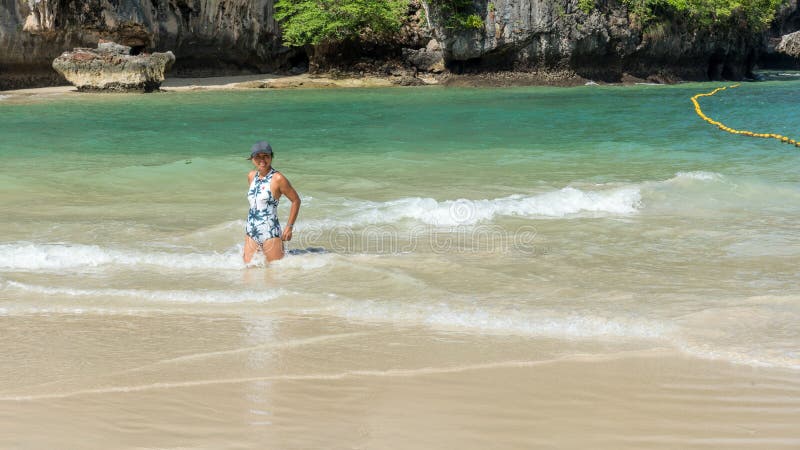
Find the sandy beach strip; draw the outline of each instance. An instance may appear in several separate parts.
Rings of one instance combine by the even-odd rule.
[[[396,85],[387,77],[379,77],[369,76],[354,78],[350,77],[338,78],[305,74],[289,76],[270,74],[259,74],[255,75],[228,76],[201,78],[168,78],[161,84],[161,90],[165,92],[176,92],[202,90],[224,90],[269,88],[278,89],[321,88],[391,87]],[[0,96],[7,98],[12,97],[48,96],[78,93],[76,86],[66,85],[59,86],[0,91]],[[436,80],[432,78],[427,83],[436,85]]]
[[[2,345],[3,365],[12,368],[0,382],[0,448],[109,448],[166,448],[487,449],[564,448],[568,449],[715,448],[737,449],[792,448],[800,447],[800,375],[794,370],[753,367],[688,357],[672,349],[627,350],[590,342],[583,354],[573,351],[583,344],[564,341],[437,331],[425,328],[350,322],[324,316],[194,316],[159,314],[147,316],[37,316],[0,318],[6,337]]]

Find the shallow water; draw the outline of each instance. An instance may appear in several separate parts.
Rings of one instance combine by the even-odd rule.
[[[41,315],[198,315],[202,317],[313,314],[359,323],[419,327],[470,334],[562,339],[590,349],[594,342],[644,349],[670,348],[689,355],[758,366],[800,369],[800,289],[797,282],[800,271],[800,150],[776,141],[728,135],[696,117],[688,97],[719,86],[708,83],[671,86],[481,89],[388,89],[166,93],[155,95],[73,95],[39,98],[4,98],[0,108],[0,320]],[[268,268],[241,263],[248,148],[257,139],[269,139],[276,151],[274,165],[290,179],[304,199],[289,257]],[[700,101],[706,114],[733,127],[797,138],[799,80],[747,84]],[[285,223],[288,201],[279,206]]]

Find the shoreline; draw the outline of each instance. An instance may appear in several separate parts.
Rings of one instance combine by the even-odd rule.
[[[514,87],[531,86],[554,87],[573,87],[587,85],[619,86],[643,84],[663,85],[676,84],[669,82],[657,82],[631,77],[627,77],[617,83],[599,82],[581,77],[575,74],[544,72],[495,72],[476,74],[419,74],[415,77],[390,75],[385,76],[352,74],[316,74],[284,75],[270,73],[251,75],[240,75],[213,77],[173,77],[165,79],[160,88],[160,92],[180,92],[204,90],[293,89],[377,88],[390,87],[424,87],[431,86],[454,87]],[[0,98],[20,96],[43,96],[60,95],[79,92],[74,85],[53,86],[0,91]]]
[[[180,92],[206,90],[299,89],[375,88],[396,87],[427,87],[432,86],[466,88],[539,87],[617,86],[651,85],[656,86],[666,86],[703,81],[653,78],[644,79],[626,75],[618,82],[598,81],[583,77],[571,72],[525,72],[501,71],[484,73],[464,74],[442,73],[444,74],[388,75],[335,73],[288,75],[269,73],[250,75],[236,75],[213,77],[173,77],[165,79],[160,88],[160,92]],[[46,96],[61,95],[79,92],[74,85],[53,86],[0,91],[0,100],[16,97]],[[100,94],[107,93],[101,91],[86,94]],[[720,84],[730,81],[720,80]],[[107,92],[113,94],[118,92]]]
[[[386,87],[397,86],[387,77],[376,77],[372,76],[335,78],[328,76],[311,76],[307,74],[288,76],[273,74],[260,74],[256,75],[245,75],[199,78],[166,78],[160,88],[160,92],[181,92],[203,90],[222,90],[277,89],[349,88],[362,87]],[[55,86],[0,91],[0,96],[8,97],[19,96],[59,95],[79,92],[74,85]],[[87,94],[102,94],[105,92],[91,92]],[[431,81],[430,85],[436,85],[436,81]]]

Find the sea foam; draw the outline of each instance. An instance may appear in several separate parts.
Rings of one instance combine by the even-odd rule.
[[[209,270],[241,270],[247,267],[263,267],[265,263],[263,256],[258,252],[251,263],[246,265],[242,262],[242,245],[237,245],[224,252],[178,252],[150,251],[130,249],[118,250],[92,245],[61,243],[56,244],[13,243],[0,245],[0,271],[42,271],[83,270],[89,268],[101,269],[119,267],[142,269]],[[292,248],[285,259],[271,263],[286,269],[315,270],[330,264],[336,257],[321,248]]]
[[[488,333],[560,338],[621,338],[654,339],[664,337],[673,331],[673,327],[665,323],[632,316],[603,317],[595,314],[584,315],[577,312],[548,310],[513,311],[482,308],[462,308],[446,304],[424,305],[390,305],[373,301],[346,302],[340,301],[341,315],[349,319],[372,321],[408,322],[414,324],[423,324],[434,328],[471,330]]]
[[[11,281],[6,281],[0,285],[5,288],[51,296],[94,298],[127,298],[152,302],[175,303],[227,304],[234,303],[265,303],[288,294],[286,290],[280,289],[249,291],[206,290],[151,290],[129,289],[81,289],[61,287],[50,287],[33,285]]]
[[[674,177],[668,181],[690,180],[709,181],[718,181],[723,180],[724,176],[716,172],[698,171],[691,171],[687,172],[680,172],[676,173]]]
[[[571,186],[534,195],[517,194],[493,199],[470,199],[438,200],[428,197],[409,197],[381,202],[352,200],[344,200],[330,218],[306,221],[303,227],[332,228],[346,226],[363,226],[381,224],[394,224],[404,221],[411,221],[427,225],[447,227],[475,225],[492,221],[500,217],[518,217],[532,219],[543,219],[584,217],[623,216],[636,214],[643,209],[642,190],[657,186],[666,187],[683,182],[708,182],[725,181],[725,177],[720,173],[704,171],[677,172],[671,179],[626,184],[612,187],[601,185],[591,188],[579,188]]]
[[[755,337],[764,335],[760,328],[776,321],[775,316],[758,309],[727,308],[694,314],[677,321],[670,317],[644,316],[632,313],[564,309],[514,308],[470,305],[447,302],[423,303],[402,303],[360,299],[350,299],[333,294],[316,299],[316,307],[325,314],[350,320],[427,327],[440,330],[454,330],[479,333],[563,339],[637,340],[658,345],[667,345],[694,356],[754,366],[800,368],[800,357],[787,340],[756,342]],[[108,300],[122,299],[159,305],[180,304],[260,305],[282,299],[284,306],[293,309],[298,306],[294,296],[309,295],[284,289],[206,290],[151,290],[147,289],[77,288],[61,286],[41,286],[6,280],[0,282],[2,290],[81,300],[77,303],[55,304],[50,302],[19,308],[0,307],[0,315],[7,315],[54,312],[75,314],[88,313],[95,314],[124,312],[130,306],[116,305]],[[742,342],[731,330],[742,328],[737,325],[742,315],[760,319],[744,332],[751,335]],[[768,304],[779,303],[775,311],[792,310],[797,298],[763,300]],[[721,323],[708,321],[709,314],[720,319]],[[783,322],[792,322],[795,318],[791,317]]]
[[[109,265],[122,266],[153,266],[165,268],[190,269],[241,269],[244,265],[241,259],[241,253],[237,250],[232,250],[221,253],[213,252],[205,253],[189,252],[185,253],[149,252],[138,250],[115,250],[94,245],[66,244],[9,243],[11,244],[0,244],[0,269],[13,270],[49,270],[70,269],[82,267],[96,267]]]
[[[443,303],[427,305],[403,305],[389,304],[377,301],[346,301],[338,298],[339,309],[338,314],[348,319],[375,322],[386,322],[428,326],[435,329],[468,331],[481,333],[563,339],[622,340],[648,341],[659,346],[666,345],[690,355],[707,359],[716,359],[752,366],[779,367],[800,369],[800,355],[790,343],[792,338],[757,343],[755,337],[763,335],[763,330],[755,327],[750,331],[752,337],[742,344],[734,333],[728,334],[717,326],[710,326],[708,320],[695,324],[680,323],[669,317],[643,316],[638,314],[612,313],[604,314],[597,311],[584,311],[545,309],[517,309],[513,310],[485,307],[466,307]],[[724,310],[715,313],[726,320],[737,321],[736,315]],[[768,316],[763,322],[775,322],[777,316]]]
[[[410,220],[433,226],[455,226],[474,225],[481,222],[486,222],[501,216],[514,216],[530,218],[560,218],[585,214],[594,215],[626,215],[636,213],[640,207],[641,195],[638,186],[593,191],[567,187],[558,190],[530,196],[516,194],[501,198],[476,200],[462,199],[438,201],[432,198],[414,197],[403,198],[383,202],[361,201],[345,201],[338,216],[334,218],[308,222],[309,226],[331,227],[336,226],[360,226],[387,223],[393,224],[403,220]]]

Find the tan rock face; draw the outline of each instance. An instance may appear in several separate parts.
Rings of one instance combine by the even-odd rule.
[[[268,72],[284,66],[291,67],[288,61],[296,55],[290,49],[282,48],[279,28],[273,17],[273,0],[86,0],[76,1],[54,0],[0,0],[0,90],[66,83],[51,67],[53,60],[63,52],[79,47],[94,47],[102,38],[133,47],[134,53],[171,51],[181,56],[171,71],[176,76],[202,76]]]
[[[596,1],[590,11],[584,11],[579,0],[483,0],[474,2],[472,11],[483,23],[477,28],[465,28],[450,25],[451,12],[441,6],[443,2],[423,0],[434,38],[441,43],[444,59],[450,71],[469,73],[485,70],[572,72],[582,77],[601,81],[620,82],[628,73],[643,79],[667,73],[668,78],[701,80],[711,78],[741,79],[750,72],[762,43],[760,34],[752,30],[699,27],[677,17],[665,17],[666,23],[662,27],[650,26],[643,28],[622,1],[604,2]]]
[[[800,58],[800,31],[786,35],[782,36],[780,41],[775,50],[780,53],[782,53],[795,58]]]
[[[274,72],[302,73],[308,67],[328,70],[332,68],[367,73],[383,73],[398,64],[426,74],[496,71],[550,71],[606,81],[621,81],[628,75],[640,78],[679,79],[740,78],[751,69],[764,45],[760,38],[735,28],[726,33],[693,28],[682,20],[672,20],[662,27],[641,28],[621,1],[598,1],[588,14],[581,9],[579,0],[474,0],[472,7],[484,25],[478,29],[462,30],[449,26],[436,0],[409,0],[409,16],[399,35],[389,41],[379,40],[318,46],[312,50],[282,47],[280,28],[274,17],[274,0],[0,0],[0,90],[65,83],[61,76],[50,67],[53,59],[68,49],[93,46],[104,38],[132,47],[134,53],[172,50],[179,57],[170,74],[179,77],[235,75]],[[796,0],[790,0],[775,21],[779,35],[795,31],[800,15]]]
[[[97,49],[78,48],[71,52],[65,52],[53,61],[53,68],[61,74],[80,91],[143,92],[150,92],[158,90],[165,77],[165,73],[175,61],[175,57],[171,52],[135,55],[131,55],[131,47],[120,45],[109,41],[98,45]]]

